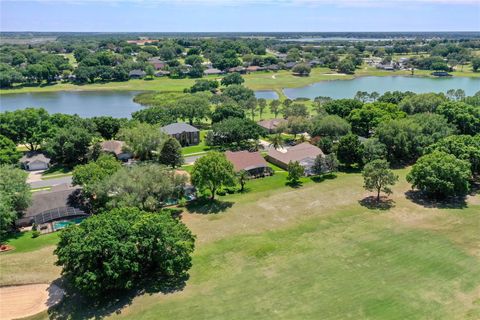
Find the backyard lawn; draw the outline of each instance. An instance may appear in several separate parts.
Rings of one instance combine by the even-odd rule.
[[[362,188],[362,180],[359,174],[340,173],[335,177],[319,182],[306,181],[301,188],[285,187],[285,173],[280,172],[272,177],[248,182],[246,193],[221,196],[215,206],[193,207],[183,215],[183,220],[198,238],[189,280],[183,290],[167,294],[146,294],[122,302],[112,308],[93,308],[90,302],[65,301],[58,309],[51,311],[51,317],[69,313],[74,318],[101,316],[131,319],[401,319],[480,319],[480,218],[480,196],[470,197],[466,203],[446,207],[412,200],[405,177],[407,169],[395,171],[400,175],[388,210],[373,209],[361,200],[371,195]],[[11,263],[13,257],[18,265],[23,261],[28,267],[27,275],[17,274],[14,282],[18,283],[31,272],[41,270],[44,280],[60,271],[51,265],[54,259],[47,259],[54,246],[47,246],[35,251],[8,253],[9,259],[1,259],[0,269],[13,271]],[[13,283],[2,275],[0,284]],[[32,319],[49,318],[46,312]]]

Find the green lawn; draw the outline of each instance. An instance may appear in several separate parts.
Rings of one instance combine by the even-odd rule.
[[[22,232],[13,234],[7,238],[6,243],[16,248],[15,250],[5,253],[6,255],[14,253],[21,253],[38,250],[44,247],[53,245],[57,243],[58,239],[58,233],[52,233],[40,236],[36,238],[32,238],[32,230],[27,232]]]
[[[480,319],[480,237],[479,228],[480,196],[470,197],[465,205],[449,208],[417,204],[405,196],[410,187],[404,179],[408,169],[396,170],[401,179],[393,189],[392,206],[389,210],[371,209],[359,201],[372,194],[362,189],[363,182],[359,174],[338,173],[337,177],[317,183],[307,182],[300,188],[284,187],[284,173],[278,173],[272,177],[248,182],[249,193],[221,196],[216,214],[192,208],[191,212],[183,214],[183,220],[198,238],[189,280],[183,290],[167,294],[147,294],[136,297],[131,303],[118,305],[121,309],[112,308],[106,315],[113,318],[138,319],[404,319]],[[83,303],[66,300],[54,314],[68,315],[73,319],[105,315],[104,309],[92,306],[90,301]],[[41,261],[35,265],[27,264],[34,270],[45,267],[45,262]],[[7,259],[1,259],[0,267],[10,264]],[[47,312],[33,318],[42,319],[49,317]],[[43,249],[28,253],[35,254]]]
[[[200,133],[200,144],[196,145],[185,147],[182,148],[182,154],[185,156],[191,154],[196,154],[206,152],[212,149],[211,148],[211,147],[205,145],[205,138],[208,131],[209,130],[201,130]]]

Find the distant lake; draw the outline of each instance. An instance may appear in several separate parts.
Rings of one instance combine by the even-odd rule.
[[[381,41],[402,40],[413,40],[409,38],[364,38],[342,37],[303,37],[301,38],[288,38],[280,39],[280,41],[284,41],[305,42],[314,42],[335,41],[347,41],[351,42],[368,41]]]
[[[335,99],[346,98],[353,98],[357,91],[365,91],[370,92],[375,91],[382,94],[388,91],[411,91],[416,93],[437,92],[445,92],[450,89],[463,89],[467,95],[472,95],[480,90],[480,78],[459,77],[437,78],[430,78],[398,76],[386,76],[384,77],[361,77],[350,80],[335,80],[318,82],[304,87],[296,88],[286,88],[283,90],[286,96],[291,99],[302,97],[313,99],[318,96],[327,96]]]
[[[118,118],[130,118],[132,112],[137,111],[143,107],[133,101],[134,96],[140,92],[133,91],[80,91],[78,92],[68,91],[62,92],[26,93],[0,95],[0,111],[12,111],[18,109],[23,109],[29,107],[44,107],[50,114],[54,113],[77,114],[82,117],[106,116],[110,116]]]
[[[260,91],[255,91],[255,96],[258,100],[260,98],[274,100],[272,99],[277,99],[279,98],[277,92],[269,90],[262,90]]]

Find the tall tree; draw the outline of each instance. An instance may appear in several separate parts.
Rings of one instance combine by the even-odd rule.
[[[5,164],[16,164],[20,158],[21,157],[21,153],[17,151],[16,146],[14,142],[8,138],[0,134],[0,165]]]
[[[89,148],[94,136],[86,129],[82,127],[73,127],[69,128],[62,128],[56,131],[56,132],[51,138],[46,141],[43,148],[47,154],[55,162],[69,167],[86,162],[88,159]]]
[[[169,137],[165,142],[161,150],[160,151],[158,161],[162,164],[169,166],[173,168],[180,167],[184,162],[181,145],[175,138]]]
[[[390,168],[389,170],[389,165],[387,161],[378,159],[370,162],[365,165],[362,173],[364,180],[364,189],[371,191],[377,191],[377,203],[380,199],[380,192],[383,192],[389,195],[392,193],[391,187],[397,182],[398,178]]]
[[[139,123],[134,126],[122,128],[119,132],[119,138],[124,140],[127,146],[126,148],[133,152],[134,155],[141,160],[152,160],[154,157],[154,153],[159,150],[167,139],[168,135],[163,132],[156,126],[145,123]]]
[[[210,111],[210,104],[208,98],[205,94],[196,94],[192,95],[189,95],[179,100],[175,109],[177,112],[178,116],[184,120],[188,120],[191,126],[194,121],[198,121],[204,119],[209,115]]]
[[[278,118],[277,117],[280,112],[280,107],[281,103],[280,101],[275,99],[276,100],[272,100],[269,105],[270,109],[270,112],[274,114],[274,118]]]

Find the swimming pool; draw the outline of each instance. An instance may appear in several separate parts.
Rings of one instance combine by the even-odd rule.
[[[62,229],[71,225],[74,225],[79,223],[85,219],[85,217],[78,217],[80,218],[75,218],[70,220],[66,220],[58,221],[52,223],[53,229],[55,231]]]

